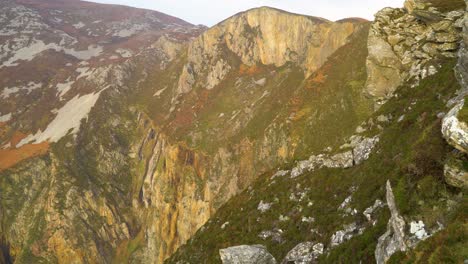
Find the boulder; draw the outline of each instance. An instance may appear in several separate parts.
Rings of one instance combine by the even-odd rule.
[[[220,249],[219,253],[223,264],[275,264],[277,263],[275,259],[267,250],[265,246],[261,245],[239,245],[241,246],[236,246],[223,249]]]
[[[322,243],[304,242],[297,245],[290,251],[288,253],[282,262],[282,264],[310,264],[315,263],[318,257],[323,254],[324,250],[324,246]]]
[[[448,142],[451,145],[457,149],[465,153],[468,153],[468,127],[466,123],[458,119],[458,114],[464,105],[464,100],[462,100],[454,106],[444,118],[442,124],[442,133],[444,137]]]

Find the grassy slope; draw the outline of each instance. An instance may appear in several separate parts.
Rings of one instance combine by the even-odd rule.
[[[460,208],[460,204],[467,204],[460,191],[445,184],[443,178],[443,163],[451,149],[442,138],[440,131],[440,120],[435,116],[442,111],[446,111],[444,103],[459,87],[452,70],[454,63],[448,61],[439,73],[422,81],[420,86],[415,88],[403,87],[399,89],[398,96],[392,99],[376,113],[375,117],[384,114],[393,116],[392,122],[385,125],[376,151],[365,164],[349,169],[324,169],[309,173],[295,179],[281,178],[273,182],[269,179],[272,173],[264,175],[248,190],[233,198],[220,209],[216,214],[187,244],[183,246],[166,262],[173,263],[179,261],[193,263],[220,263],[218,249],[241,244],[265,244],[273,255],[280,261],[287,252],[297,244],[304,241],[322,242],[328,248],[331,235],[344,225],[355,221],[361,223],[366,221],[361,213],[377,199],[384,200],[385,191],[384,184],[388,178],[392,183],[399,210],[407,219],[424,221],[427,227],[432,228],[436,226],[438,221],[449,227],[423,243],[409,257],[395,256],[397,262],[408,257],[408,263],[416,261],[438,263],[461,263],[466,256],[466,208]],[[373,262],[376,242],[379,236],[385,232],[389,213],[386,209],[379,211],[377,225],[367,228],[364,233],[339,246],[320,259],[320,263],[366,263]],[[351,206],[360,212],[356,217],[343,217],[335,210],[349,194],[352,186],[357,187]],[[271,230],[276,227],[282,229],[284,242],[280,244],[272,241],[258,238],[258,234],[264,230]],[[311,188],[303,202],[294,202],[289,199],[290,194],[307,188]],[[256,208],[261,200],[274,203],[271,210],[261,214]],[[315,222],[310,224],[302,222],[302,216],[315,216]],[[289,216],[291,220],[283,222],[278,221],[280,215]],[[230,222],[223,231],[220,226],[226,222]],[[396,121],[401,115],[405,115],[403,122]],[[319,234],[311,232],[312,228],[318,230]],[[366,132],[375,135],[378,130]],[[313,202],[313,206],[308,206],[309,201]]]

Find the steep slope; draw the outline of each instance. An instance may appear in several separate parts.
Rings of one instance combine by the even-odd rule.
[[[447,255],[445,247],[441,253],[434,252],[434,263],[446,263],[442,258],[446,257],[455,262],[464,260],[463,246],[466,241],[466,229],[463,225],[466,199],[459,195],[461,190],[447,187],[444,183],[443,173],[444,161],[452,150],[446,143],[440,132],[442,120],[436,116],[440,111],[447,111],[443,101],[449,100],[459,87],[452,71],[454,61],[448,61],[439,73],[424,80],[416,88],[402,87],[397,90],[398,98],[392,98],[366,122],[366,136],[379,135],[380,140],[369,159],[360,165],[349,169],[324,168],[303,172],[300,176],[292,177],[294,163],[265,174],[247,190],[229,201],[183,246],[166,263],[221,263],[219,249],[245,244],[263,244],[280,263],[287,255],[299,243],[309,242],[313,245],[321,244],[324,250],[314,256],[321,263],[372,263],[376,260],[374,254],[379,237],[384,234],[390,214],[384,206],[386,181],[390,180],[395,196],[397,207],[408,225],[404,230],[412,243],[418,241],[414,233],[410,233],[409,225],[423,220],[425,232],[430,235],[437,234],[430,246],[423,251],[432,254],[430,249],[445,244],[453,252]],[[308,248],[302,257],[309,257]],[[429,257],[425,256],[421,260],[423,264]],[[442,227],[445,234],[436,232]]]
[[[281,263],[401,263],[458,263],[466,260],[466,185],[462,184],[466,176],[466,117],[463,112],[467,86],[464,81],[465,49],[459,49],[457,41],[466,37],[466,30],[461,34],[461,28],[466,26],[466,13],[459,8],[466,8],[462,1],[441,2],[437,1],[418,1],[417,7],[402,9],[386,9],[378,13],[369,35],[368,82],[382,92],[389,88],[387,83],[373,82],[372,72],[390,77],[396,76],[384,66],[382,71],[375,63],[388,63],[395,66],[381,47],[388,47],[394,63],[400,60],[397,54],[405,54],[408,65],[397,70],[403,77],[383,98],[374,93],[379,109],[357,128],[355,134],[349,134],[351,140],[358,138],[378,138],[376,145],[369,145],[365,157],[370,158],[354,167],[341,162],[353,144],[346,144],[330,153],[314,153],[308,160],[286,165],[266,173],[250,187],[239,195],[232,198],[183,246],[169,259],[168,263],[228,263],[230,259],[243,259],[247,261],[266,254],[251,254],[256,246],[238,251],[237,245],[265,245],[269,252]],[[433,39],[420,36],[412,40],[414,28],[429,35],[440,34],[450,38],[433,43]],[[378,32],[391,32],[391,36],[405,36],[407,43],[396,50],[394,38]],[[422,48],[428,43],[452,48],[431,53]],[[351,153],[357,154],[361,148],[354,147]],[[417,1],[407,1],[406,6]],[[454,61],[458,52],[459,62]],[[416,60],[414,56],[423,56]]]
[[[1,89],[0,121],[2,132],[0,136],[1,148],[0,169],[5,169],[28,157],[43,153],[49,146],[45,143],[33,146],[27,143],[39,143],[47,141],[56,142],[72,128],[76,132],[81,118],[85,117],[99,96],[99,92],[113,83],[107,79],[113,75],[114,83],[125,77],[125,72],[117,66],[137,54],[141,54],[163,36],[176,42],[183,42],[197,35],[203,30],[178,19],[157,12],[114,6],[106,6],[78,1],[8,1],[0,3],[1,14],[0,19],[0,85]],[[165,51],[162,47],[156,57],[161,57]],[[71,116],[69,109],[81,109]],[[56,128],[61,125],[61,130]]]
[[[443,100],[452,98],[458,87],[452,69],[460,37],[462,14],[459,3],[441,6],[439,11],[420,5],[412,9],[388,10],[379,14],[374,24],[354,18],[336,22],[293,14],[265,7],[240,13],[207,30],[156,12],[72,1],[50,1],[46,3],[20,0],[3,3],[7,15],[25,7],[26,26],[41,25],[21,32],[23,26],[13,23],[14,31],[5,31],[0,71],[6,83],[1,87],[6,104],[0,104],[1,137],[3,149],[0,153],[0,245],[2,258],[20,263],[161,263],[183,244],[188,243],[168,262],[219,263],[218,249],[238,243],[265,243],[276,258],[283,258],[296,243],[310,241],[315,247],[314,260],[322,251],[331,252],[322,261],[372,260],[377,239],[384,231],[388,215],[379,202],[365,217],[355,213],[383,198],[386,180],[391,179],[397,205],[406,222],[423,220],[431,233],[438,220],[459,227],[456,216],[461,202],[456,190],[441,183],[445,158],[451,150],[440,135],[440,111],[446,111]],[[426,58],[416,61],[415,78],[408,79],[410,66],[399,69],[403,86],[390,98],[364,97],[373,81],[366,73],[372,71],[387,76],[368,61],[377,55],[369,35],[390,43],[385,30],[398,33],[409,22],[416,32],[401,32],[409,40],[407,57],[411,60],[422,49]],[[421,47],[431,39],[421,40],[413,35],[442,23],[437,31],[449,38],[433,47],[451,46],[444,54],[426,52]],[[422,19],[418,12],[425,9],[438,19]],[[382,102],[389,100],[377,113],[373,113],[375,100]],[[46,86],[39,88],[38,79],[22,72],[34,72]],[[455,153],[457,165],[467,159],[464,154]],[[27,42],[18,46],[11,43],[24,35]],[[437,206],[437,217],[430,219],[430,206]],[[11,86],[17,78],[25,87]],[[356,248],[365,249],[363,255],[355,255]],[[376,90],[381,91],[387,84],[378,83]],[[451,205],[447,210],[441,205],[445,200]],[[421,153],[421,146],[427,146],[430,151]],[[386,58],[377,58],[373,62],[385,62]],[[13,21],[6,16],[1,23]],[[427,200],[428,204],[418,204],[421,199]],[[193,240],[188,240],[201,228]]]
[[[184,46],[183,41],[197,34],[201,29],[182,25],[184,32],[170,27],[152,32],[142,31],[118,41],[119,46],[104,46],[99,56],[72,63],[76,69],[70,79],[65,75],[64,82],[77,81],[62,97],[53,89],[49,102],[39,104],[49,114],[47,119],[36,109],[30,108],[38,117],[20,119],[17,115],[24,103],[7,108],[5,131],[5,157],[11,157],[10,153],[19,151],[20,158],[8,164],[10,168],[1,172],[1,233],[4,256],[21,263],[36,262],[107,262],[160,263],[196,232],[224,202],[247,187],[262,173],[291,160],[308,157],[311,152],[338,147],[371,112],[372,101],[364,98],[366,48],[364,41],[368,30],[368,22],[356,19],[334,22],[286,13],[266,7],[242,13],[223,22]],[[246,34],[255,27],[259,36],[240,39],[238,44],[257,46],[259,54],[274,52],[278,56],[264,60],[257,56],[243,55],[233,38],[229,45],[223,37],[215,41],[217,52],[214,57],[206,39],[229,33],[233,26],[244,28]],[[212,86],[196,85],[180,94],[180,84],[188,66],[197,61],[200,53],[215,70],[197,68],[196,83],[217,79]],[[268,25],[270,20],[284,27],[288,20],[296,21],[292,28],[297,32],[312,29],[307,35],[285,35],[284,31],[273,32]],[[124,49],[130,39],[139,51],[121,52],[119,59],[98,67],[93,65],[105,62],[119,49]],[[37,147],[46,145],[39,158],[30,159],[21,152],[23,147]],[[348,59],[354,63],[339,64],[340,57],[330,59],[339,49],[343,55],[345,48],[355,50]],[[71,2],[54,2],[53,9],[64,8]],[[223,76],[214,73],[225,66],[232,69]],[[65,48],[57,50],[50,45],[45,52],[64,53]],[[47,60],[48,56],[43,52],[32,60]],[[99,13],[101,7],[93,4],[93,11]],[[284,44],[262,49],[278,41]],[[219,59],[226,61],[223,67],[217,67]],[[146,35],[155,36],[146,43]],[[199,53],[194,53],[195,47],[202,47]],[[71,114],[78,107],[80,115]],[[13,136],[18,129],[23,136]],[[312,46],[305,53],[301,48]],[[145,17],[136,11],[140,20]],[[10,98],[19,101],[20,95]],[[113,36],[110,45],[116,45]]]
[[[128,162],[129,144],[136,132],[136,110],[129,110],[127,95],[133,93],[138,81],[145,78],[147,68],[164,69],[186,43],[205,29],[157,12],[110,5],[101,5],[79,1],[1,1],[0,6],[0,46],[0,142],[0,165],[1,221],[0,230],[2,257],[18,263],[53,262],[65,263],[78,262],[111,262],[119,242],[135,234],[133,227],[135,217],[129,214],[129,183],[131,179]],[[120,117],[114,119],[106,118],[111,113]],[[100,134],[88,134],[99,129]],[[84,126],[93,120],[90,126]]]
[[[184,93],[180,93],[179,84],[185,73],[187,63],[194,55],[190,52],[207,38],[214,39],[213,32],[223,32],[225,25],[238,22],[239,16],[234,17],[209,30],[191,43],[188,51],[161,76],[149,76],[146,82],[142,83],[143,95],[136,99],[140,105],[144,105],[155,126],[154,130],[169,140],[159,160],[160,164],[151,176],[151,185],[142,189],[142,195],[143,205],[156,215],[171,215],[171,217],[154,219],[155,225],[163,228],[145,232],[154,234],[157,251],[162,259],[184,242],[229,198],[250,185],[259,174],[293,158],[309,156],[311,149],[319,150],[340,144],[345,140],[344,135],[351,132],[371,112],[371,101],[365,98],[362,93],[364,86],[366,48],[356,49],[360,59],[335,71],[332,67],[337,61],[329,62],[328,66],[307,77],[301,67],[292,60],[279,67],[263,64],[259,61],[252,65],[243,64],[240,56],[227,48],[224,40],[219,38],[215,45],[219,56],[204,65],[217,65],[216,59],[222,59],[233,70],[218,79],[219,83],[211,87],[200,85],[192,88]],[[367,22],[351,20],[355,31],[343,45],[367,34]],[[198,69],[195,80],[203,82],[205,74],[210,75],[209,68]],[[277,16],[297,16],[272,10],[272,20]],[[202,50],[200,56],[210,58],[214,49]],[[322,141],[315,140],[327,133],[331,135]],[[246,12],[258,15],[259,9]],[[268,40],[271,36],[267,35],[257,41]],[[163,164],[181,164],[181,169],[175,165],[167,166]],[[303,17],[306,22],[311,18]]]

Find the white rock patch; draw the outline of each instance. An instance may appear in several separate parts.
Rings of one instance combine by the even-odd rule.
[[[0,122],[9,122],[7,121],[11,120],[12,114],[10,113],[8,114],[7,114],[0,116]]]
[[[262,213],[266,212],[266,211],[270,210],[272,204],[270,203],[264,203],[262,199],[258,205],[257,209]]]
[[[4,88],[0,96],[1,98],[6,99],[10,97],[10,95],[14,94],[20,91],[20,88],[18,87],[7,87],[5,88]]]
[[[416,222],[412,221],[410,224],[410,233],[416,236],[419,240],[423,240],[427,238],[428,236],[428,235],[425,229],[425,224],[421,221]]]
[[[66,80],[68,81],[64,83],[58,83],[56,86],[57,89],[59,93],[59,97],[61,97],[67,93],[71,88],[72,84],[73,86],[74,81],[70,81]]]
[[[80,21],[80,22],[77,23],[72,25],[74,28],[79,29],[83,28],[85,25],[84,23]]]
[[[99,92],[80,96],[78,95],[69,101],[60,109],[59,109],[56,117],[43,132],[39,131],[34,135],[30,135],[19,142],[17,148],[27,143],[38,143],[46,141],[52,142],[56,142],[69,133],[75,134],[79,131],[80,123],[83,118],[86,118],[98,99],[104,89]]]
[[[63,52],[76,58],[82,60],[87,60],[93,57],[95,57],[102,53],[103,49],[101,46],[95,45],[90,45],[87,50],[78,51],[74,49],[71,49],[60,46],[55,43],[46,44],[40,40],[33,40],[32,44],[28,46],[22,48],[16,51],[15,52],[12,57],[2,64],[0,68],[7,67],[16,66],[19,64],[18,61],[29,61],[33,60],[36,56],[42,52],[50,49],[54,50],[58,52]]]
[[[0,95],[1,98],[5,99],[10,97],[10,95],[20,92],[22,90],[26,90],[28,94],[32,91],[34,90],[42,87],[42,83],[29,82],[26,86],[17,87],[5,88],[4,89]]]

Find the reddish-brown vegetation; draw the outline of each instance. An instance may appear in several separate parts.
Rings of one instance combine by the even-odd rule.
[[[47,142],[37,144],[31,144],[25,145],[17,149],[10,149],[0,150],[0,171],[10,168],[20,162],[29,158],[30,158],[46,154],[49,148],[49,143]]]

